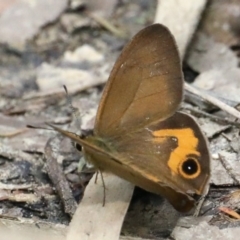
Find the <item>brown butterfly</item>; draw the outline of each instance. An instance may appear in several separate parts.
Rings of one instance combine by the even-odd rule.
[[[93,134],[84,138],[51,125],[57,131],[70,138],[83,147],[83,152],[86,160],[93,164],[98,170],[110,172],[148,191],[164,196],[178,210],[182,212],[190,210],[195,204],[192,194],[202,195],[210,175],[210,159],[207,142],[197,123],[185,113],[176,112],[182,100],[183,92],[183,78],[180,58],[174,38],[166,27],[160,24],[154,24],[140,31],[133,38],[125,47],[114,66],[104,90],[97,114]]]

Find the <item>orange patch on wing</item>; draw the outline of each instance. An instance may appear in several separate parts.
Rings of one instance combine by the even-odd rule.
[[[155,137],[154,141],[158,143],[160,143],[166,140],[166,138],[176,138],[177,143],[178,141],[178,146],[171,152],[169,162],[168,160],[168,165],[174,175],[179,173],[178,168],[180,164],[181,163],[185,160],[188,155],[195,155],[200,156],[200,153],[196,150],[198,145],[198,140],[195,136],[193,130],[189,128],[185,128],[183,129],[166,129],[155,131],[153,133],[154,138]]]

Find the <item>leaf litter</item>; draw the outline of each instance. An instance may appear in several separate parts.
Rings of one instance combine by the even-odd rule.
[[[53,24],[49,24],[49,19],[44,23],[42,28],[37,27],[34,31],[39,34],[30,42],[24,42],[25,46],[30,43],[31,49],[37,48],[34,53],[14,44],[9,48],[3,45],[2,49],[10,50],[11,57],[3,54],[0,61],[7,63],[1,66],[0,99],[0,149],[1,183],[0,187],[1,211],[2,219],[6,217],[20,219],[35,218],[35,224],[43,221],[50,226],[49,222],[54,223],[54,229],[58,232],[57,224],[69,224],[70,218],[74,213],[75,203],[82,197],[83,187],[79,181],[84,178],[85,184],[90,180],[87,176],[80,176],[77,172],[78,161],[82,157],[73,147],[71,142],[66,143],[60,136],[56,137],[59,145],[54,148],[54,163],[58,170],[56,177],[63,176],[63,188],[54,191],[58,184],[49,179],[50,173],[47,169],[45,146],[48,140],[56,134],[42,129],[27,129],[25,124],[42,126],[46,122],[51,122],[76,131],[76,126],[69,123],[74,119],[71,108],[67,104],[66,96],[62,88],[63,83],[67,86],[74,106],[79,108],[83,128],[87,130],[92,128],[103,83],[107,80],[108,73],[124,41],[104,30],[99,22],[91,29],[93,19],[88,16],[65,10]],[[200,212],[201,217],[182,217],[171,208],[166,201],[157,196],[149,194],[139,189],[135,192],[122,229],[122,235],[157,239],[167,239],[170,235],[177,239],[200,239],[202,235],[209,238],[216,239],[220,238],[231,239],[240,229],[232,214],[231,221],[226,218],[220,207],[234,211],[239,211],[239,196],[238,191],[240,178],[239,173],[239,128],[229,123],[222,124],[204,116],[196,117],[210,141],[210,150],[212,157],[212,175],[210,183],[210,190]],[[185,61],[189,68],[195,71],[198,75],[196,79],[191,79],[194,86],[209,91],[206,93],[221,101],[224,98],[233,102],[235,107],[239,101],[239,58],[234,50],[239,43],[235,33],[235,17],[230,10],[232,6],[238,5],[236,1],[230,1],[229,5],[220,1],[211,1],[216,5],[211,8],[210,14],[221,10],[222,4],[229,7],[224,18],[228,19],[228,36],[221,31],[216,32],[205,28],[209,26],[214,27],[209,17],[201,18],[209,23],[203,30],[201,25],[189,47]],[[117,14],[113,22],[118,21],[120,26],[127,25],[132,33],[153,21],[152,16],[156,6],[144,1],[140,3],[126,1],[113,9]],[[207,103],[200,110],[217,117],[236,122],[236,118],[213,105],[200,94],[198,102]],[[196,107],[196,100],[188,99],[188,109],[199,110],[200,104]],[[215,21],[220,21],[219,26],[223,25],[221,13],[214,16]],[[74,22],[63,20],[63,16],[74,17]],[[72,204],[63,207],[67,199],[71,199]],[[18,66],[14,71],[9,67],[9,63]],[[143,11],[147,5],[148,15]],[[60,32],[63,25],[67,31]],[[52,48],[56,42],[58,43],[57,47]],[[110,18],[106,12],[105,19]],[[16,223],[8,222],[9,226]],[[63,194],[66,188],[67,196]],[[22,77],[18,80],[19,72]],[[226,14],[232,14],[229,18]],[[140,16],[139,12],[144,14]]]

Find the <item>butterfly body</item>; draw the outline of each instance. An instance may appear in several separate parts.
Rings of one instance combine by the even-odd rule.
[[[183,81],[181,63],[175,42],[173,37],[167,28],[159,24],[155,24],[140,31],[124,49],[114,66],[104,90],[96,118],[93,134],[83,139],[76,135],[53,126],[53,128],[82,145],[85,158],[101,171],[107,171],[127,180],[146,190],[166,197],[177,210],[184,212],[190,210],[194,205],[192,194],[202,195],[210,175],[210,157],[206,140],[195,120],[186,114],[177,111],[182,100],[183,90]]]

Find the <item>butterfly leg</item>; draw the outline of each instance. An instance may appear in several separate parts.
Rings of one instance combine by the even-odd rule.
[[[102,181],[103,187],[103,206],[102,204],[103,208],[105,206],[106,196],[106,188],[104,180],[103,175],[101,171],[100,172],[99,170]]]
[[[103,186],[103,207],[105,206],[106,196],[106,188],[102,172],[101,170],[97,169],[92,165],[88,165],[90,164],[84,159],[86,158],[82,157],[79,162],[78,168],[78,172],[83,173],[92,173],[96,172],[95,179],[95,183],[97,183],[98,175],[99,172],[101,177],[101,178]],[[83,187],[83,184],[82,185]]]
[[[105,206],[106,196],[106,186],[104,180],[103,175],[101,170],[99,170],[96,172],[95,179],[95,185],[97,182],[98,174],[100,173],[101,178],[103,186],[103,206],[102,204],[103,208]]]
[[[205,190],[207,191],[203,194],[198,202],[198,203],[193,215],[194,217],[198,217],[199,215],[203,204],[206,199],[207,195],[209,191],[209,187]]]

